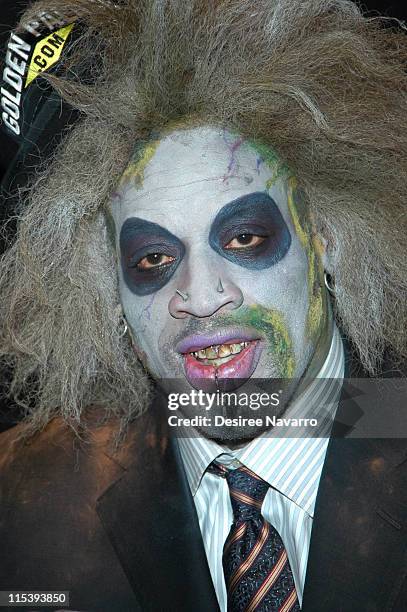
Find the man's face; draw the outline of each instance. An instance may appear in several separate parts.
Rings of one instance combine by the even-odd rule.
[[[303,374],[317,347],[325,321],[326,304],[321,284],[321,268],[319,255],[295,188],[295,182],[273,152],[226,131],[209,127],[176,130],[150,143],[136,154],[123,175],[112,201],[112,214],[115,222],[121,298],[124,312],[145,365],[155,378],[179,378],[190,388],[212,388],[218,380],[226,381],[226,389],[235,389],[251,378],[284,378],[299,377]]]

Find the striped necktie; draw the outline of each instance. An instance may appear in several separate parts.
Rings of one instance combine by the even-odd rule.
[[[209,471],[225,478],[228,484],[233,512],[233,523],[223,549],[223,568],[228,597],[228,612],[296,612],[300,610],[292,573],[285,548],[280,536],[274,527],[263,518],[260,511],[265,497],[270,485],[244,466],[233,470],[214,462],[209,467]]]

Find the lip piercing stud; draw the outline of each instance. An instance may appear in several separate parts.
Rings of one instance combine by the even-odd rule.
[[[217,287],[217,292],[222,293],[224,292],[224,290],[220,277],[219,278],[219,279]]]
[[[180,290],[176,289],[176,293],[181,297],[184,302],[188,301],[189,297],[190,296],[186,293],[181,292]]]

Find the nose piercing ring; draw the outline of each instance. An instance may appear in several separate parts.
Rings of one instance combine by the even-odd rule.
[[[217,287],[217,292],[219,293],[223,293],[224,291],[224,290],[221,279],[220,280],[220,276],[219,279]]]
[[[176,293],[181,297],[184,302],[188,301],[189,297],[190,296],[186,293],[181,292],[180,290],[176,289]]]

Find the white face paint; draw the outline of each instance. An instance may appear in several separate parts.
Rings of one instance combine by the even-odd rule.
[[[112,200],[111,212],[115,222],[121,299],[124,312],[146,366],[155,378],[181,378],[191,386],[202,387],[201,379],[228,379],[232,388],[237,388],[248,378],[301,377],[321,341],[321,331],[326,329],[326,304],[321,284],[319,261],[309,229],[297,211],[295,183],[282,169],[282,165],[273,153],[228,132],[207,127],[176,130],[147,145],[129,165]]]

